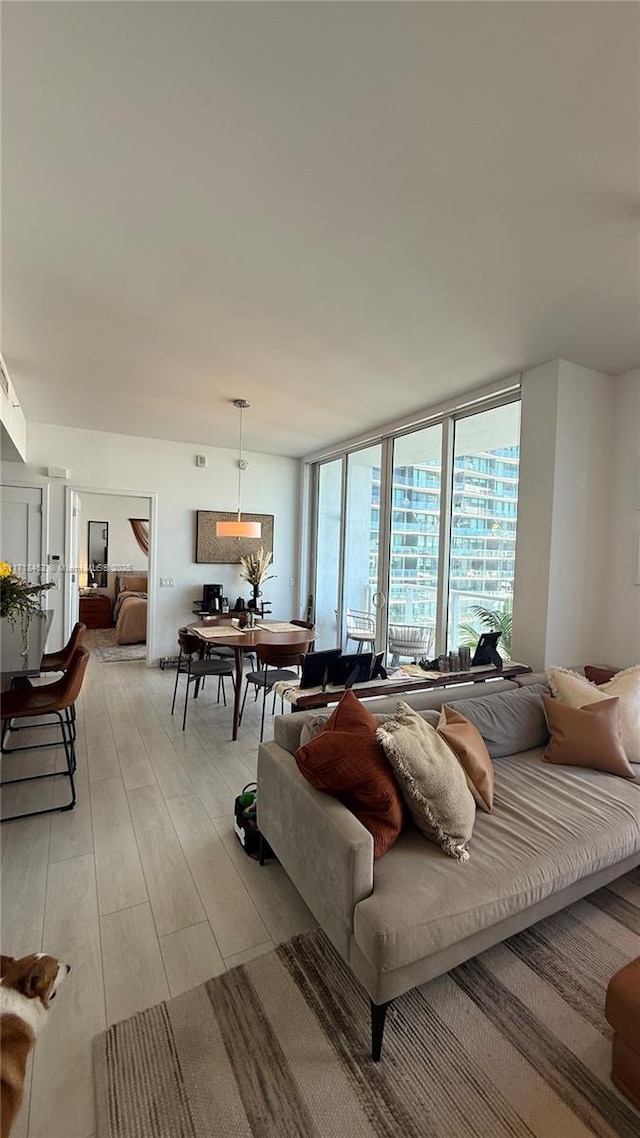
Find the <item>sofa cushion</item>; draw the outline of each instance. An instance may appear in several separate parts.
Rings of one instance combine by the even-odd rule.
[[[438,734],[445,740],[453,751],[464,770],[468,786],[477,804],[484,810],[491,812],[492,808],[494,788],[494,775],[493,766],[485,743],[477,728],[454,708],[448,705],[443,705],[437,727]]]
[[[585,678],[596,685],[603,684],[612,679],[617,673],[618,669],[591,665],[585,665],[584,670]]]
[[[471,835],[475,818],[475,804],[473,796],[467,786],[465,773],[448,744],[424,718],[407,704],[400,701],[396,714],[378,728],[377,735],[392,766],[411,815],[417,826],[428,839],[436,843],[450,856],[465,862],[469,856],[466,845]]]
[[[547,763],[588,767],[633,779],[634,773],[630,766],[621,743],[619,719],[619,698],[611,699],[587,705],[583,708],[573,708],[554,698],[544,696],[543,703],[551,737],[543,756]]]
[[[549,734],[542,704],[542,694],[549,694],[546,685],[529,685],[506,692],[489,694],[456,701],[455,709],[476,726],[486,744],[491,759],[547,745]]]
[[[345,693],[326,725],[310,742],[296,751],[295,758],[300,771],[317,790],[337,796],[372,834],[374,841],[374,857],[379,857],[391,847],[401,832],[405,819],[405,810],[401,794],[383,750],[376,738],[377,721],[349,688]]]
[[[583,707],[588,704],[615,697],[620,697],[620,729],[622,742],[627,758],[631,762],[640,762],[640,664],[616,673],[607,683],[595,685],[579,674],[564,668],[551,668],[548,673],[551,690],[556,697],[572,707]]]
[[[634,782],[589,769],[543,764],[541,747],[497,760],[493,814],[477,813],[474,829],[472,858],[460,868],[408,826],[389,855],[374,866],[374,892],[356,905],[353,935],[359,948],[374,970],[386,972],[409,965],[532,906],[577,881],[635,854],[640,849],[640,766]]]
[[[274,741],[292,754],[300,747],[309,742],[328,722],[330,718],[330,712],[309,711],[277,716],[274,725]],[[439,711],[425,710],[419,713],[433,726],[437,726],[439,719]],[[397,697],[386,713],[382,714],[376,713],[375,717],[379,725],[397,711]],[[367,710],[372,711],[370,700],[365,703]]]

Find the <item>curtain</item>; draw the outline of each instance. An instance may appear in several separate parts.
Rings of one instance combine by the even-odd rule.
[[[139,547],[146,556],[148,556],[149,550],[149,521],[145,519],[128,518],[134,535]]]

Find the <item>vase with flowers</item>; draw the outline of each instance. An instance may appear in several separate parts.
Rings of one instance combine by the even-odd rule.
[[[264,548],[260,547],[257,552],[248,554],[239,558],[242,566],[241,576],[252,585],[253,596],[249,601],[249,608],[256,610],[258,606],[258,599],[261,595],[261,586],[265,581],[273,578],[274,574],[268,574],[268,570],[271,564],[272,558],[272,552],[265,552]]]
[[[32,619],[37,618],[43,619],[45,615],[40,603],[41,594],[53,587],[53,582],[36,585],[14,573],[10,564],[5,561],[0,561],[0,618],[7,621],[13,633],[18,623],[22,634],[23,642],[26,650],[29,626]]]

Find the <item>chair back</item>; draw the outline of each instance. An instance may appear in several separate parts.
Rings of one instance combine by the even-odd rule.
[[[389,624],[388,649],[389,651],[398,655],[404,655],[415,656],[421,654],[428,655],[432,649],[434,638],[434,629],[430,626],[425,626]]]
[[[191,656],[195,654],[199,654],[200,650],[203,646],[203,640],[184,628],[178,629],[178,640],[182,653],[185,655]]]
[[[355,633],[371,633],[373,638],[375,638],[376,629],[374,617],[367,613],[362,611],[347,608],[346,612],[347,628],[348,634]]]
[[[296,626],[304,628],[315,633],[315,625],[313,621],[292,618],[289,623]],[[311,653],[314,651],[315,637],[308,642],[307,653]]]
[[[86,625],[81,622],[76,622],[69,639],[66,645],[60,650],[56,652],[44,654],[41,666],[42,671],[52,670],[61,671],[66,671],[70,663],[76,648],[82,644],[86,630]]]
[[[75,703],[81,689],[90,655],[89,650],[79,645],[74,651],[65,674],[61,679],[45,688],[36,689],[36,691],[50,690],[55,699],[55,709],[63,710]]]
[[[306,639],[286,644],[275,645],[265,644],[258,644],[256,648],[257,658],[259,667],[271,666],[276,668],[301,665],[308,650],[308,640]]]

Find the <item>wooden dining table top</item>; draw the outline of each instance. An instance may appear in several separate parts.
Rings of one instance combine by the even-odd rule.
[[[313,630],[297,626],[287,631],[268,631],[274,623],[289,623],[261,621],[252,629],[239,630],[228,618],[213,617],[191,623],[186,627],[197,635],[202,631],[215,627],[224,630],[225,635],[217,635],[209,640],[206,636],[202,636],[203,641],[213,646],[217,645],[233,647],[238,647],[245,650],[250,650],[261,644],[287,645],[303,641],[310,642],[315,638]],[[225,630],[227,624],[230,631]]]

